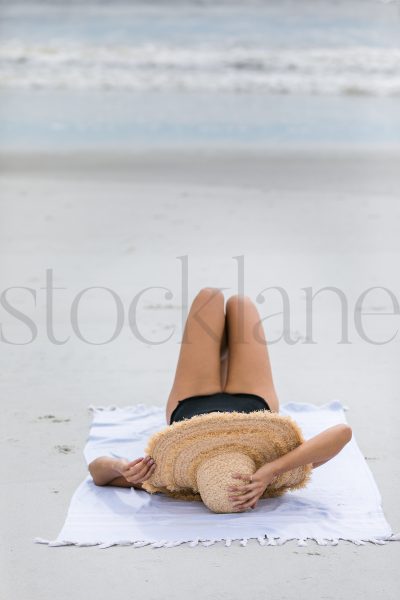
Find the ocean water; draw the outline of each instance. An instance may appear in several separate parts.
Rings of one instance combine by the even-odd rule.
[[[7,2],[0,0],[0,147],[99,147],[124,145],[217,144],[307,145],[312,143],[371,144],[398,144],[400,129],[400,21],[398,0],[380,0],[215,1],[115,1],[79,2],[43,1]]]

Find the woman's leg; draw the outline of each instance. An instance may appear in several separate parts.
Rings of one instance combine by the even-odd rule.
[[[220,370],[221,390],[223,390],[226,384],[228,371],[228,364],[229,354],[227,340],[227,332],[226,317],[225,320],[225,325],[222,337],[221,345],[220,360]]]
[[[228,299],[226,307],[226,314],[228,341],[229,357],[227,380],[224,391],[232,393],[252,393],[260,396],[267,401],[272,411],[279,412],[279,401],[274,386],[269,356],[262,323],[255,304],[248,297],[235,295]]]
[[[180,400],[196,395],[205,395],[222,391],[220,366],[221,348],[225,324],[224,303],[224,296],[220,290],[212,288],[204,288],[198,294],[192,304],[185,326],[174,382],[167,402],[166,413],[166,420],[169,425],[171,414]]]

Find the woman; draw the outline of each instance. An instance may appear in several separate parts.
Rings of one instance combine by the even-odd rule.
[[[279,413],[279,401],[275,390],[263,327],[256,306],[248,297],[235,295],[228,299],[224,311],[224,297],[220,290],[212,288],[203,288],[194,299],[187,319],[174,381],[166,406],[166,425],[200,414],[211,412],[251,412],[255,410],[265,410]],[[239,484],[230,486],[232,506],[238,511],[254,508],[267,486],[280,474],[300,466],[310,464],[316,468],[333,458],[350,440],[352,435],[351,428],[345,424],[339,424],[328,429],[301,444],[293,450],[259,468],[249,480],[240,473],[235,474]],[[96,485],[109,485],[142,489],[142,483],[152,475],[156,466],[153,459],[149,456],[138,458],[132,461],[102,457],[96,459],[88,467]]]

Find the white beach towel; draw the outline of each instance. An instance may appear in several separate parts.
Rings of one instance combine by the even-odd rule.
[[[380,494],[370,470],[353,436],[351,442],[333,459],[313,471],[311,481],[307,488],[287,493],[282,497],[259,500],[257,509],[243,513],[214,514],[202,502],[190,502],[179,500],[160,494],[151,495],[144,491],[131,488],[96,487],[89,475],[80,485],[73,496],[65,523],[56,540],[51,541],[36,537],[35,542],[56,546],[72,545],[83,546],[99,545],[102,549],[114,545],[150,546],[154,548],[175,546],[186,542],[191,546],[201,544],[207,547],[222,539],[228,547],[233,540],[240,540],[240,545],[246,545],[248,539],[256,538],[261,545],[279,545],[290,540],[297,540],[298,545],[307,545],[307,539],[314,539],[319,544],[337,544],[339,540],[348,540],[357,544],[368,542],[383,544],[387,541],[400,539],[398,535],[393,535],[383,513]],[[93,422],[84,452],[87,463],[100,456],[113,456],[132,460],[143,455],[147,440],[151,434],[166,426],[164,407],[140,404],[130,407],[90,408],[93,412]],[[334,424],[346,422],[342,403],[336,401],[324,406],[291,403],[281,407],[281,413],[292,416],[299,424],[306,440]]]

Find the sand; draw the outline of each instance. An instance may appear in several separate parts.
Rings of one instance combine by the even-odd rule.
[[[201,286],[224,286],[226,297],[239,289],[255,299],[267,287],[276,286],[259,305],[263,318],[282,310],[281,297],[286,292],[291,310],[283,328],[280,315],[265,321],[276,385],[281,402],[296,401],[321,404],[337,398],[349,407],[347,418],[380,488],[385,514],[394,531],[400,531],[398,506],[399,404],[398,335],[388,344],[369,343],[362,335],[381,342],[395,335],[400,322],[396,307],[400,292],[398,279],[400,209],[398,155],[388,152],[333,152],[323,149],[312,152],[252,153],[248,151],[186,152],[177,150],[118,155],[1,155],[0,193],[1,353],[2,436],[1,441],[2,597],[9,599],[108,599],[127,595],[147,598],[241,598],[246,591],[252,599],[336,598],[348,600],[396,597],[400,544],[359,547],[343,541],[337,547],[307,546],[260,547],[254,539],[246,545],[161,549],[48,547],[32,544],[35,536],[53,539],[62,525],[71,495],[86,473],[82,452],[90,420],[88,404],[165,403],[177,359],[186,293],[190,300]],[[348,333],[346,338],[335,292],[322,292],[314,307],[314,344],[307,343],[305,288],[317,289],[331,285],[342,291],[348,301]],[[368,294],[360,311],[374,313],[363,317],[364,333],[357,324],[361,294],[374,285],[390,289]],[[74,332],[70,315],[79,293],[90,286],[104,286],[114,291],[93,290],[83,293]],[[128,308],[136,297],[136,334],[128,327]],[[11,315],[4,298],[32,321]],[[116,301],[123,321],[121,332],[116,331]],[[46,293],[46,270],[57,290]],[[101,344],[115,333],[115,340]]]

